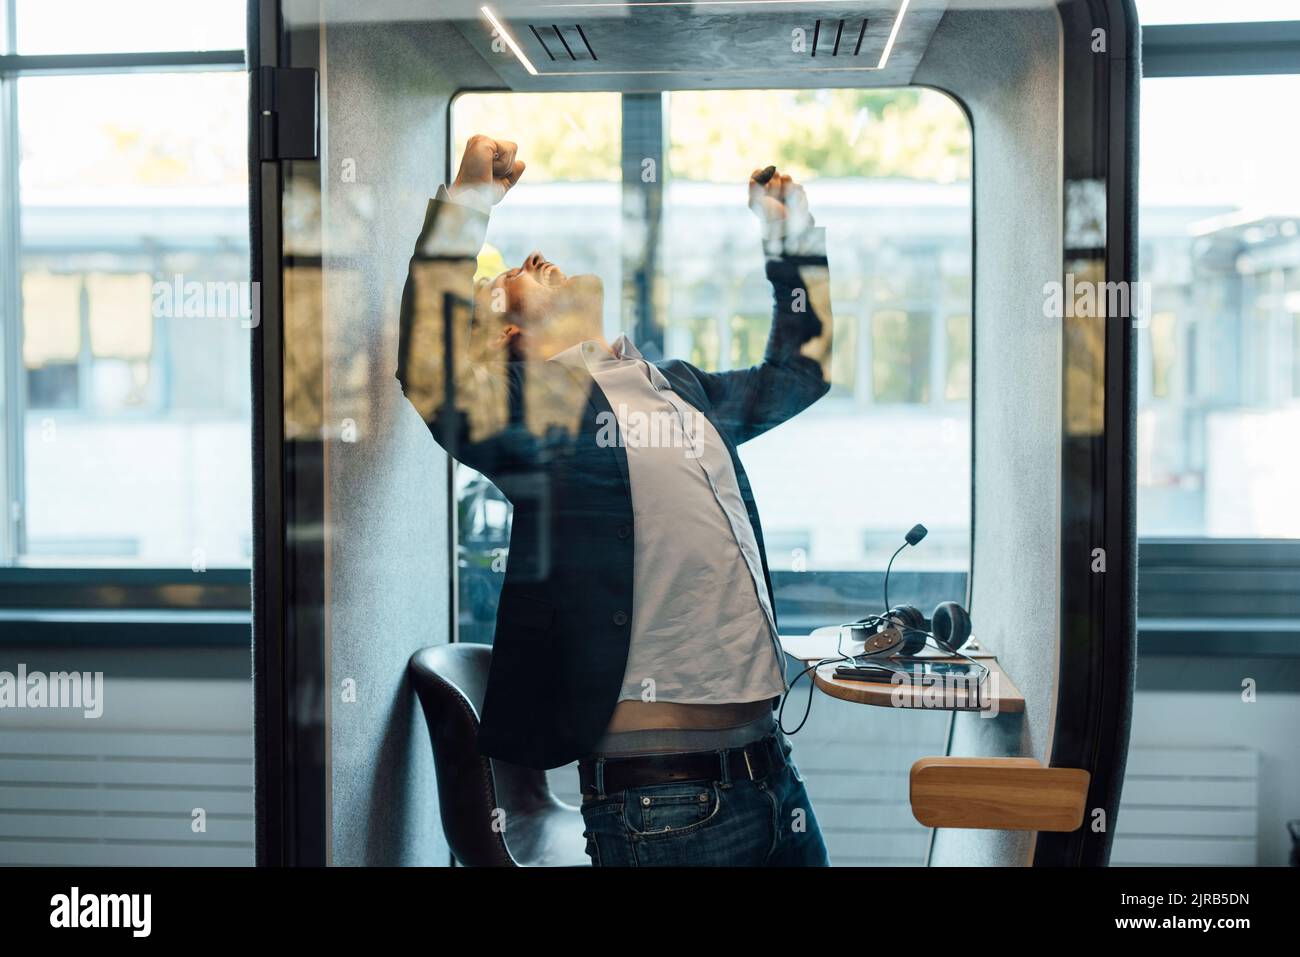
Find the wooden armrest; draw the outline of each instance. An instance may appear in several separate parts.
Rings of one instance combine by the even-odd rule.
[[[936,827],[1073,832],[1082,824],[1090,775],[1086,770],[1067,768],[1045,768],[1034,758],[985,758],[936,756],[921,758],[913,764],[910,774],[910,801],[914,817],[925,826]]]

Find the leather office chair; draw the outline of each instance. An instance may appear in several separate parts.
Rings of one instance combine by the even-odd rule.
[[[448,843],[457,861],[466,866],[590,866],[585,850],[584,825],[579,810],[558,800],[551,792],[545,772],[486,758],[478,753],[479,718],[492,652],[491,646],[469,643],[434,646],[417,651],[410,660],[409,671],[424,712],[433,745],[441,818]]]

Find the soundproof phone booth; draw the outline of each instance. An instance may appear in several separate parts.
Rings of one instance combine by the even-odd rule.
[[[1134,273],[1138,28],[1131,0],[719,0],[636,2],[254,0],[251,8],[253,267],[262,306],[254,347],[257,518],[254,569],[258,863],[315,865],[588,864],[577,762],[587,727],[614,704],[586,700],[631,612],[600,578],[631,529],[565,484],[627,481],[626,418],[612,443],[576,451],[571,436],[597,404],[564,407],[537,374],[493,392],[461,356],[522,341],[492,300],[522,274],[538,275],[543,292],[580,287],[616,357],[641,356],[682,397],[699,381],[716,411],[787,347],[800,352],[741,402],[749,428],[731,442],[742,497],[763,514],[738,587],[769,584],[788,692],[779,715],[835,865],[1107,865],[1124,779],[1135,672],[1134,329],[1143,319],[1127,292]],[[785,309],[760,206],[773,195],[824,237],[824,253],[796,250],[795,306]],[[879,640],[888,630],[930,680],[912,685],[844,673],[845,643]],[[486,137],[495,195],[454,202],[477,137]],[[721,680],[760,681],[752,656],[694,646]],[[636,578],[637,605],[690,586],[672,566]],[[725,608],[731,588],[708,584],[692,607]],[[668,527],[637,511],[637,549]],[[902,603],[918,609],[915,623],[887,614]],[[605,608],[588,625],[568,607]],[[510,641],[538,643],[527,663]]]

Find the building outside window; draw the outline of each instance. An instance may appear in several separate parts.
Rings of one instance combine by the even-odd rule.
[[[96,3],[18,1],[15,10],[15,44],[18,55],[170,52],[183,64],[144,68],[130,62],[64,70],[47,67],[6,80],[9,126],[2,134],[14,157],[7,229],[18,239],[4,311],[11,346],[4,358],[11,389],[4,436],[10,527],[1,561],[11,564],[110,565],[193,568],[249,565],[251,536],[248,231],[245,73],[227,54],[204,63],[204,50],[243,50],[243,3]]]

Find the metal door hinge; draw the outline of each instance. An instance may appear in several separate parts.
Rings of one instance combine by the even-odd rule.
[[[310,68],[293,68],[262,66],[259,72],[259,110],[260,158],[265,161],[296,159],[306,160],[319,159],[319,95],[317,70]]]

